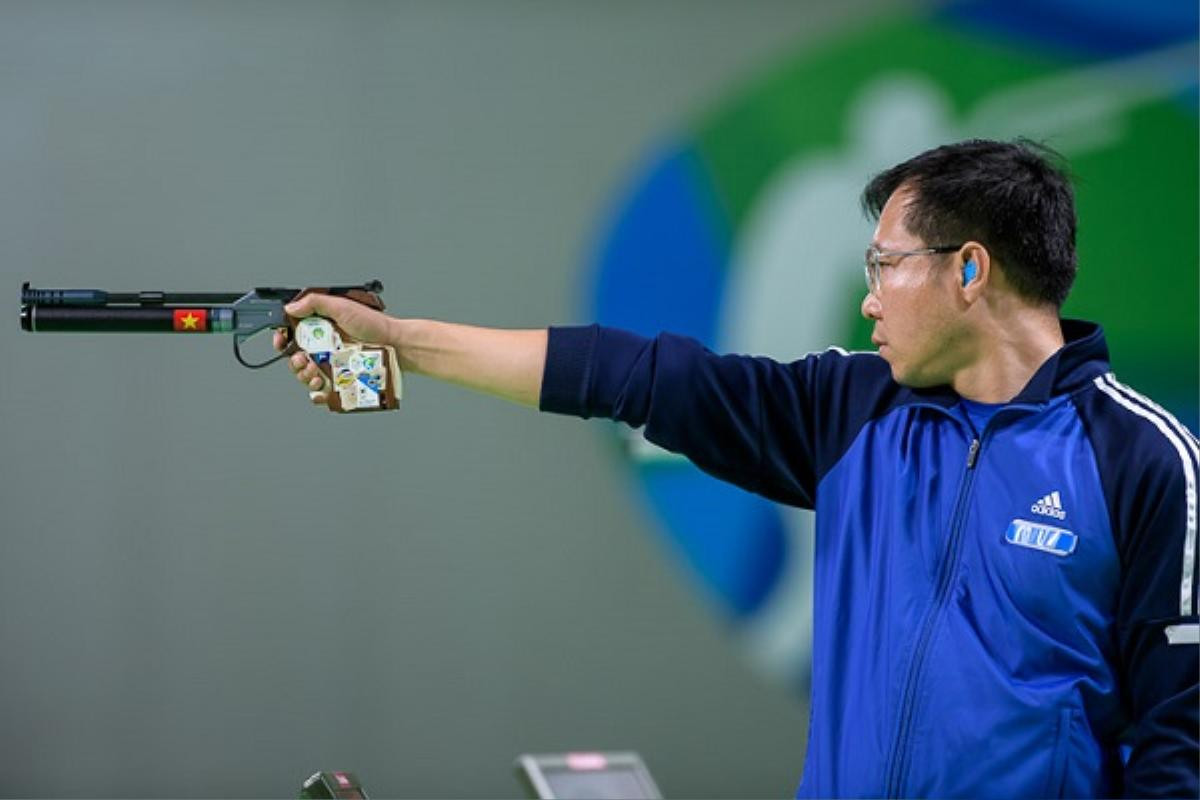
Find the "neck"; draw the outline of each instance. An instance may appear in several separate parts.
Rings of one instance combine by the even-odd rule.
[[[982,325],[974,338],[978,345],[969,362],[954,375],[951,385],[961,397],[984,403],[1004,403],[1017,396],[1040,366],[1065,344],[1056,310],[1044,312],[1017,314]]]

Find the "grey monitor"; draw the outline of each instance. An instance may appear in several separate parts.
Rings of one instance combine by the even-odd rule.
[[[527,754],[519,756],[513,765],[530,798],[540,800],[660,800],[661,795],[640,756],[632,751],[550,754]]]

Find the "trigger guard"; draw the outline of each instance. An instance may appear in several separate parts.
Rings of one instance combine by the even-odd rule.
[[[260,369],[268,366],[294,354],[298,349],[294,337],[289,337],[290,341],[280,353],[260,363],[253,363],[246,361],[241,352],[240,346],[242,342],[250,338],[255,334],[248,336],[234,334],[233,339],[233,347],[235,358],[241,365],[250,369]]]

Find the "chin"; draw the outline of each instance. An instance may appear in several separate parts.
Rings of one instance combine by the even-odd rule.
[[[912,388],[926,388],[940,385],[943,381],[936,377],[929,375],[924,375],[919,372],[894,361],[888,359],[892,377],[895,382],[904,386]]]
[[[899,384],[907,386],[911,386],[912,384],[907,375],[895,364],[891,364],[891,374],[894,381]]]
[[[902,365],[898,363],[892,358],[882,353],[881,350],[880,355],[889,365],[892,377],[897,383],[906,384],[908,377]]]

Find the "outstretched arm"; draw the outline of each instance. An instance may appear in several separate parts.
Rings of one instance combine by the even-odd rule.
[[[349,300],[320,294],[311,294],[288,306],[286,311],[297,318],[317,314],[332,319],[350,336],[361,341],[394,346],[402,370],[431,377],[532,407],[538,406],[547,349],[547,330],[501,330],[419,319],[398,319]],[[324,379],[306,354],[301,352],[291,357],[289,367],[299,380],[308,386],[313,404],[325,405],[327,388]],[[283,345],[282,337],[277,333],[275,342],[277,349]]]

